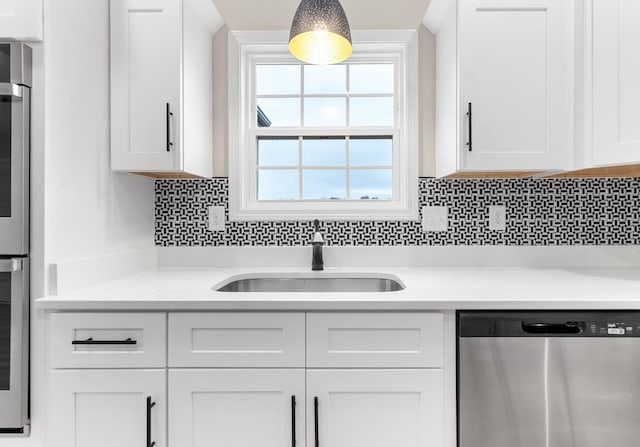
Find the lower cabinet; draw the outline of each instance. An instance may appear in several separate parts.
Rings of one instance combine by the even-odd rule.
[[[208,313],[170,313],[166,327],[166,313],[62,313],[51,315],[48,332],[50,363],[46,447],[437,447],[444,447],[443,316],[437,313],[374,313],[356,312],[304,314]]]
[[[179,447],[206,447],[210,446],[239,447],[266,447],[305,446],[304,424],[305,420],[305,374],[303,369],[279,370],[205,370],[169,370],[169,445]]]
[[[355,446],[382,447],[398,446],[407,447],[430,447],[443,445],[443,379],[441,370],[307,370],[307,442],[312,447],[351,447]]]
[[[155,441],[155,447],[166,447],[166,370],[131,370],[55,370],[50,373],[47,447],[134,447],[151,446]]]

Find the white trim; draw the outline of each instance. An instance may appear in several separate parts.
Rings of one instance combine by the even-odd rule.
[[[448,10],[453,0],[431,0],[431,1],[426,11],[422,21],[423,25],[433,34],[437,34],[437,33]]]
[[[253,67],[256,61],[293,61],[286,51],[287,33],[279,31],[257,32],[250,31],[229,32],[229,91],[239,93],[229,95],[229,211],[230,219],[236,221],[259,220],[308,220],[316,217],[325,220],[418,220],[418,192],[417,188],[418,170],[418,95],[408,93],[417,92],[419,87],[418,70],[418,45],[417,32],[413,30],[385,30],[380,32],[363,31],[353,32],[354,55],[350,61],[366,60],[368,55],[388,60],[396,65],[396,118],[396,125],[381,127],[321,129],[303,128],[288,129],[284,128],[265,129],[256,127],[247,108],[247,96],[252,89],[253,81]],[[292,130],[299,136],[332,134],[339,135],[392,135],[394,140],[393,187],[396,196],[393,200],[375,201],[303,201],[259,202],[250,193],[255,187],[255,159],[253,139],[258,135],[290,135]]]

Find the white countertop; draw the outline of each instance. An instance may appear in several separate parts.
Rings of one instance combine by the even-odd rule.
[[[405,286],[405,290],[394,292],[362,293],[267,293],[215,292],[211,288],[234,274],[261,273],[269,275],[291,272],[297,275],[311,273],[308,269],[259,269],[162,269],[138,273],[68,294],[41,298],[35,301],[38,308],[52,310],[316,310],[372,310],[533,309],[640,309],[640,268],[491,268],[406,268],[328,269],[315,275],[384,273],[396,276]]]

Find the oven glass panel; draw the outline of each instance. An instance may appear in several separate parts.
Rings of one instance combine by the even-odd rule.
[[[10,82],[10,44],[0,44],[0,83],[6,83]]]
[[[10,386],[10,359],[11,337],[11,273],[0,273],[0,390],[9,390]]]
[[[11,97],[0,95],[0,217],[11,217],[11,125]]]

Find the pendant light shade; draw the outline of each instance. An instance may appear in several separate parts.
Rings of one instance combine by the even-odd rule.
[[[291,27],[289,39],[289,50],[293,56],[304,62],[312,64],[334,64],[346,60],[352,53],[352,46],[350,28],[345,12],[338,0],[302,0],[295,14]]]

